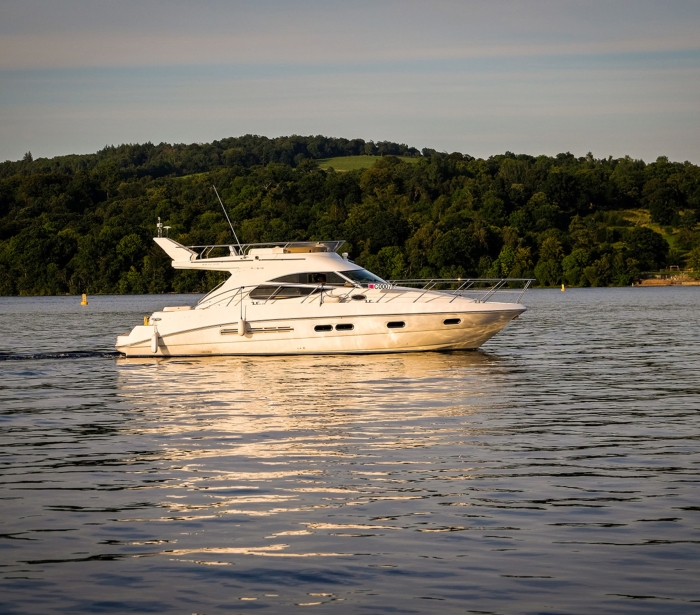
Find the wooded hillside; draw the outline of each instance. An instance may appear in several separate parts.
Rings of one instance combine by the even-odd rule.
[[[700,270],[700,167],[689,163],[673,163],[662,157],[650,164],[628,158],[612,159],[577,158],[567,153],[552,157],[505,153],[485,160],[458,153],[448,154],[386,142],[296,136],[273,139],[249,135],[205,144],[180,145],[154,144],[110,146],[95,154],[32,160],[30,153],[21,161],[0,163],[0,294],[140,293],[204,291],[216,281],[216,274],[172,271],[167,257],[151,242],[158,216],[171,227],[170,236],[184,244],[230,243],[232,236],[211,186],[217,186],[242,242],[347,239],[350,257],[385,278],[484,276],[537,277],[539,284],[583,286],[628,285],[644,273],[676,264]],[[379,156],[371,167],[341,172],[333,169],[334,156]]]

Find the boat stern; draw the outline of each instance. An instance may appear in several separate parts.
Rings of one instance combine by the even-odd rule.
[[[148,325],[140,325],[135,327],[129,334],[117,336],[115,347],[117,351],[127,356],[140,356],[157,354],[157,346],[155,352],[152,348],[152,341],[157,334],[154,326]]]

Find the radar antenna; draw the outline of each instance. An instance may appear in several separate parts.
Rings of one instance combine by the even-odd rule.
[[[242,247],[238,239],[228,214],[220,196],[217,190],[215,185],[212,185],[213,188],[220,203],[226,218],[232,231],[235,240],[239,248],[239,252],[242,256],[243,252]]]

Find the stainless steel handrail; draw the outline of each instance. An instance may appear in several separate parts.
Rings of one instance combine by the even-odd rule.
[[[202,259],[209,258],[212,251],[217,248],[221,248],[229,250],[229,255],[245,256],[252,249],[278,247],[283,249],[296,247],[303,248],[325,247],[327,252],[336,252],[345,242],[345,240],[325,240],[323,241],[305,241],[271,242],[242,244],[239,246],[236,244],[212,244],[185,246],[191,250],[199,251],[198,258]],[[222,258],[220,257],[211,257],[214,258]]]
[[[428,278],[417,278],[415,279],[400,279],[388,280],[387,282],[393,285],[412,284],[417,284],[421,283],[425,284],[436,283],[456,283],[460,282],[464,283],[469,282],[495,282],[493,283],[504,281],[507,283],[512,282],[531,282],[535,280],[535,278]]]
[[[218,284],[213,288],[203,297],[198,301],[198,305],[202,303],[209,298],[212,293],[213,293],[224,284],[228,280],[224,280]]]
[[[487,302],[496,292],[519,292],[517,303],[534,280],[530,278],[434,278],[430,279],[392,280],[385,284],[377,285],[370,283],[354,286],[341,295],[341,300],[346,300],[353,292],[371,290],[388,291],[414,291],[420,293],[414,303],[429,292],[437,292],[453,297],[450,303],[467,292],[480,292],[485,294],[476,300],[480,302]],[[266,286],[275,289],[269,296],[258,298],[266,303],[275,299],[277,294],[284,288],[307,288],[311,291],[305,296],[300,295],[301,303],[305,303],[309,297],[313,299],[320,294],[320,304],[323,304],[323,293],[338,289],[346,290],[345,286],[330,284],[276,283],[265,282],[257,284],[237,286],[212,296],[213,292],[219,288],[223,283],[218,285],[197,303],[207,310],[215,299],[218,304],[226,295],[231,294],[227,307],[240,292],[240,301],[244,300],[246,296],[250,297],[252,290],[261,286]],[[439,290],[435,288],[441,284],[455,284],[462,282],[456,289]],[[504,289],[505,285],[513,282],[523,282],[523,289]],[[477,283],[491,283],[491,287],[481,289],[475,288]],[[422,285],[422,288],[410,288],[410,285]],[[382,298],[389,293],[383,292]],[[211,304],[204,307],[204,303]]]
[[[535,280],[534,278],[433,278],[429,279],[416,279],[392,280],[388,281],[394,288],[420,286],[423,292],[414,302],[419,300],[423,296],[430,291],[454,294],[452,301],[467,292],[483,292],[484,296],[477,298],[477,302],[487,302],[496,292],[515,292],[520,291],[517,301],[518,303],[525,292]],[[441,290],[435,288],[442,284],[459,284],[458,288]],[[523,289],[505,289],[504,286],[511,283],[523,283]],[[475,288],[479,284],[490,284],[490,288]]]

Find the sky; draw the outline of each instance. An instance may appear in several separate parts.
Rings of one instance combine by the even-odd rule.
[[[35,158],[96,151],[107,145],[148,142],[199,143],[251,133],[271,137],[295,134],[385,140],[485,157],[508,151],[538,155],[570,151],[578,156],[617,157],[628,155],[651,162],[663,154],[673,160],[700,162],[700,0],[459,0],[343,0],[0,0],[0,160],[17,160],[30,150]]]

